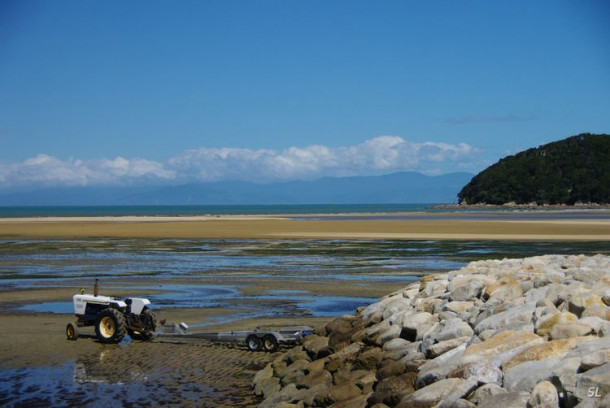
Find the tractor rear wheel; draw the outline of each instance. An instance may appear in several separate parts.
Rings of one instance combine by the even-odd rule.
[[[138,331],[128,330],[128,333],[132,339],[139,340],[143,340],[147,341],[155,339],[156,329],[156,317],[150,309],[146,308],[141,312],[141,320],[144,326],[142,330]]]
[[[119,343],[127,333],[125,318],[123,314],[116,309],[108,308],[100,312],[97,318],[95,326],[96,335],[99,341],[103,343]]]

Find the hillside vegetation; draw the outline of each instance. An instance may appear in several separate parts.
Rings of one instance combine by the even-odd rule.
[[[530,149],[504,158],[475,176],[458,194],[458,199],[461,204],[489,204],[500,205],[510,203],[523,204],[534,203],[541,205],[592,203],[605,204],[610,203],[610,135],[581,134],[569,138]]]

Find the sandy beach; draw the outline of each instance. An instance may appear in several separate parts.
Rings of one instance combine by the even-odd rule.
[[[320,239],[382,239],[493,240],[610,241],[610,218],[594,218],[597,213],[590,213],[591,217],[567,212],[560,217],[551,219],[506,219],[501,216],[477,215],[465,219],[464,215],[451,214],[444,218],[442,214],[409,214],[410,219],[401,219],[399,213],[370,219],[367,215],[352,215],[346,219],[337,219],[337,215],[314,217],[310,215],[304,218],[274,216],[209,216],[187,217],[66,217],[32,218],[0,218],[0,238],[77,238],[90,237],[139,238],[212,238],[217,239],[238,238],[261,239],[297,238]]]

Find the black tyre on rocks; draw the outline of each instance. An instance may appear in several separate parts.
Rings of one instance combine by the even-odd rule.
[[[273,335],[269,334],[268,334],[263,337],[263,346],[266,352],[274,352],[278,350],[279,346],[277,339]]]
[[[246,344],[249,350],[252,351],[259,351],[261,350],[263,345],[261,339],[255,335],[249,335],[246,340]]]
[[[107,308],[100,312],[97,318],[95,326],[96,335],[99,341],[103,343],[119,343],[127,333],[125,318],[121,312],[112,308]]]

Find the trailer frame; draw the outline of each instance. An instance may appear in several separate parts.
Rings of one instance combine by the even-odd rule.
[[[278,350],[281,345],[285,345],[292,346],[301,343],[305,337],[313,333],[314,329],[309,326],[294,326],[271,328],[266,329],[258,327],[253,330],[225,331],[215,332],[189,332],[189,326],[182,322],[179,324],[166,324],[162,325],[157,333],[157,337],[166,338],[195,339],[202,339],[220,342],[243,344],[251,351],[261,351],[274,352]]]

